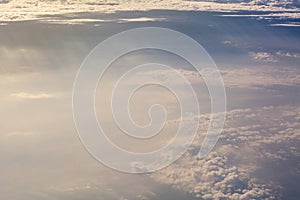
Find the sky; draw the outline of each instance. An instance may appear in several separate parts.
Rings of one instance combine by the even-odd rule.
[[[176,0],[152,1],[84,1],[68,0],[64,1],[0,0],[0,108],[1,112],[0,125],[0,168],[1,172],[0,187],[0,198],[16,200],[55,199],[179,199],[299,199],[300,159],[299,142],[300,136],[300,75],[299,0],[275,1],[182,1]],[[123,31],[143,27],[163,27],[181,32],[199,42],[214,61],[223,79],[227,98],[227,109],[225,123],[218,142],[212,151],[203,159],[198,158],[198,153],[209,125],[211,109],[210,96],[204,79],[189,63],[172,53],[149,49],[131,52],[114,61],[96,89],[95,102],[96,114],[108,136],[115,144],[129,151],[146,152],[160,148],[173,140],[182,117],[176,96],[162,87],[152,86],[143,88],[133,95],[129,105],[132,118],[138,125],[145,126],[150,122],[148,110],[153,104],[160,103],[164,106],[168,114],[164,128],[159,134],[148,140],[142,140],[126,136],[116,125],[109,106],[112,89],[121,76],[133,67],[145,63],[156,62],[171,66],[173,70],[152,70],[138,73],[136,81],[145,81],[152,77],[157,77],[180,89],[178,79],[173,77],[174,71],[187,79],[195,91],[201,113],[182,120],[199,120],[197,134],[188,150],[174,163],[163,169],[141,175],[124,173],[111,169],[95,159],[85,148],[79,138],[73,118],[72,103],[72,91],[77,72],[87,55],[100,43],[111,36]],[[104,151],[108,155],[112,154],[108,151]]]

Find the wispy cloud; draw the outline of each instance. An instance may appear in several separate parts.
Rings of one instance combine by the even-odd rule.
[[[32,132],[22,131],[12,131],[14,132],[10,132],[6,134],[3,134],[8,137],[19,136],[25,136],[23,137],[27,136],[31,136],[34,134]]]
[[[300,27],[300,24],[286,23],[282,23],[278,24],[279,23],[275,24],[271,24],[270,26],[274,26],[289,27]]]
[[[290,86],[300,86],[300,74],[299,70],[295,68],[281,67],[274,67],[266,66],[264,67],[230,68],[223,68],[219,71],[221,74],[224,81],[225,86],[231,88],[260,88],[263,86],[281,85]],[[158,70],[152,72],[141,74],[143,73],[138,74],[141,79],[146,80],[153,76],[158,77],[165,78],[166,81],[171,82],[175,85],[178,84],[173,76],[174,73],[171,73],[170,70]],[[204,80],[202,79],[200,74],[196,71],[190,70],[175,70],[189,80],[193,84],[199,85],[204,84]],[[213,70],[211,71],[204,70],[199,73],[204,73],[208,76],[213,76],[214,72]]]
[[[228,40],[224,40],[223,42],[222,40],[222,44],[228,45],[233,43],[231,42],[233,41]]]
[[[11,96],[14,97],[22,99],[45,99],[54,98],[55,96],[55,95],[47,93],[31,93],[21,92],[19,93],[12,93]]]
[[[153,18],[145,17],[141,17],[139,18],[124,18],[119,20],[120,24],[122,22],[142,22],[157,21],[166,21],[166,18]]]

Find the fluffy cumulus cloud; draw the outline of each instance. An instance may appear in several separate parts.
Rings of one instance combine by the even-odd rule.
[[[232,1],[213,1],[192,1],[170,0],[160,1],[152,0],[148,1],[144,0],[137,0],[133,1],[129,0],[118,1],[118,0],[113,1],[99,0],[101,1],[87,0],[82,1],[78,0],[60,0],[53,1],[47,0],[43,1],[33,0],[14,0],[8,1],[4,0],[0,3],[1,21],[11,21],[34,20],[49,20],[42,16],[47,15],[68,14],[78,12],[84,12],[97,13],[122,11],[139,10],[145,11],[146,10],[157,9],[180,10],[194,10],[217,11],[236,11],[243,10],[247,11],[249,10],[272,11],[276,14],[280,13],[282,17],[295,18],[299,18],[299,10],[292,0],[280,1],[267,0],[267,1],[254,0],[249,2],[239,1],[232,0]],[[71,22],[67,20],[65,23],[78,23],[81,21]],[[83,19],[86,21],[92,19]],[[51,19],[55,21],[55,18]]]
[[[297,147],[300,143],[299,137],[300,133],[300,124],[299,107],[287,106],[281,106],[275,107],[274,106],[251,109],[240,109],[232,110],[227,113],[227,119],[223,133],[217,146],[213,152],[203,159],[197,159],[197,153],[200,147],[200,139],[198,138],[185,155],[176,163],[163,170],[156,173],[152,176],[161,182],[170,184],[176,187],[203,199],[276,199],[280,198],[280,184],[269,181],[265,181],[263,177],[255,176],[255,171],[261,168],[261,163],[269,161],[281,161],[293,157],[299,157],[300,153]],[[202,127],[207,125],[208,116],[203,115],[201,118]],[[297,170],[296,167],[290,170]]]
[[[184,163],[177,165],[175,164],[160,173],[155,175],[155,178],[165,183],[172,184],[178,189],[182,189],[192,194],[197,197],[204,199],[276,199],[267,185],[261,184],[244,172],[235,166],[231,166],[228,162],[228,157],[220,155],[216,153],[212,153],[204,159],[199,161],[195,158],[187,158],[183,159]]]

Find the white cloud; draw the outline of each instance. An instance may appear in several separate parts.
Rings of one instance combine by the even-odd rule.
[[[154,178],[162,182],[170,184],[177,188],[190,193],[197,197],[204,199],[275,199],[269,186],[258,183],[254,178],[250,178],[250,175],[236,167],[229,164],[228,157],[217,153],[212,153],[202,160],[198,160],[194,157],[186,157],[179,163],[171,166],[164,170],[154,174]]]
[[[296,58],[300,58],[300,54],[287,52],[285,51],[278,51],[277,50],[276,55],[284,57]]]
[[[279,24],[272,24],[269,26],[277,26],[290,27],[299,27],[300,25],[300,24],[296,24],[286,23],[283,23]]]
[[[21,131],[12,131],[14,132],[10,132],[3,135],[9,137],[18,136],[32,136],[33,134],[33,132]]]
[[[21,92],[19,93],[12,93],[11,96],[14,97],[22,99],[46,99],[52,98],[56,97],[52,94],[46,93],[31,93]]]
[[[88,23],[99,23],[110,22],[115,21],[119,23],[134,22],[147,22],[160,21],[164,21],[167,19],[163,18],[154,18],[144,17],[141,17],[137,18],[124,18],[116,20],[107,20],[91,18],[84,18],[66,19],[60,19],[54,18],[40,19],[40,21],[48,23],[59,24],[71,24],[69,25]]]
[[[203,199],[274,199],[279,198],[280,185],[264,180],[263,177],[258,177],[253,174],[261,167],[263,162],[274,160],[277,162],[286,160],[292,156],[296,157],[300,155],[299,149],[296,147],[299,143],[300,125],[299,107],[291,106],[266,107],[251,109],[238,109],[227,112],[227,119],[224,131],[215,150],[202,160],[197,159],[197,153],[201,144],[201,136],[195,140],[190,149],[180,160],[167,168],[152,175],[158,181],[169,184]],[[207,122],[204,120],[200,120],[202,124]],[[204,119],[206,118],[203,114],[200,118]],[[291,170],[297,170],[296,166]]]
[[[102,13],[110,13],[118,11],[137,11],[135,10],[145,11],[155,9],[182,10],[213,11],[220,11],[224,12],[233,11],[238,11],[242,10],[247,11],[251,10],[254,11],[272,11],[274,15],[281,15],[281,17],[295,18],[299,18],[299,8],[293,7],[292,0],[283,2],[279,1],[252,1],[249,3],[242,3],[235,1],[226,1],[228,3],[207,1],[191,1],[171,0],[159,1],[153,0],[145,1],[147,0],[131,1],[117,1],[108,3],[106,0],[99,1],[93,0],[87,0],[83,1],[77,0],[55,1],[20,0],[12,0],[8,3],[4,3],[0,4],[0,9],[1,15],[0,20],[5,22],[10,21],[37,20],[41,20],[45,19],[42,15],[54,15],[59,14],[61,15],[79,12]]]
[[[75,24],[92,23],[98,23],[109,22],[110,20],[93,19],[89,18],[82,18],[78,19],[41,19],[40,21],[49,23],[52,24],[50,23],[57,24],[73,24],[71,25]]]
[[[275,63],[278,62],[278,59],[274,56],[271,54],[267,52],[249,52],[249,55],[253,60],[265,62]]]
[[[299,107],[294,107],[284,106],[274,107],[272,106],[259,109],[247,110],[234,110],[227,112],[228,118],[226,123],[227,128],[224,129],[224,133],[222,137],[225,141],[230,143],[235,142],[243,143],[246,142],[251,146],[260,146],[266,144],[276,144],[288,142],[295,139],[299,138],[300,122]],[[243,118],[243,121],[238,118]]]
[[[140,22],[155,21],[164,21],[167,19],[163,18],[152,18],[146,17],[142,17],[140,18],[127,18],[119,19],[119,22]]]
[[[258,88],[266,86],[278,85],[293,86],[300,86],[300,73],[299,69],[293,68],[283,67],[276,67],[266,66],[264,67],[258,67],[236,68],[221,68],[219,71],[221,74],[224,81],[225,87],[236,88]],[[174,72],[170,72],[170,70],[157,70],[153,71],[139,74],[139,77],[144,80],[146,80],[150,77],[163,78],[169,82],[171,82],[175,85],[179,84],[174,77]],[[193,84],[199,85],[204,84],[204,80],[200,77],[202,76],[197,72],[192,70],[181,70],[173,69],[178,73],[179,73],[185,77]],[[207,76],[213,76],[216,71],[212,70],[203,70],[199,73],[204,73]]]
[[[300,15],[297,11],[293,12],[285,12],[284,8],[283,11],[281,8],[281,12],[274,12],[276,11],[266,14],[223,14],[220,16],[229,17],[257,17],[259,19],[270,19],[274,18],[279,19],[296,19],[300,17]]]
[[[226,40],[221,43],[227,45],[232,44],[232,41],[228,40]]]

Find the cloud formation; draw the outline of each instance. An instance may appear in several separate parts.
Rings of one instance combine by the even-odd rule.
[[[300,58],[300,54],[287,52],[288,51],[278,51],[277,50],[276,55],[283,57],[298,58]]]
[[[108,2],[104,0],[100,1],[90,0],[81,1],[77,0],[49,1],[25,0],[13,0],[9,1],[3,1],[0,5],[0,9],[1,15],[0,20],[5,22],[12,21],[37,20],[47,20],[43,15],[54,15],[61,15],[81,12],[100,13],[110,13],[118,11],[144,11],[156,9],[179,10],[184,10],[188,11],[192,10],[203,11],[219,11],[223,12],[234,11],[271,11],[275,14],[280,14],[284,17],[295,18],[299,18],[299,9],[294,4],[292,0],[284,1],[260,1],[254,0],[249,2],[237,1],[234,0],[225,2],[221,1],[187,1],[175,0],[157,1],[153,0],[147,1],[143,0],[135,1],[120,1]],[[67,19],[64,23],[68,23]]]
[[[299,150],[296,145],[299,144],[300,124],[299,108],[291,106],[282,106],[276,107],[270,106],[261,108],[249,109],[240,109],[232,110],[227,113],[227,119],[224,131],[215,150],[202,160],[197,159],[197,153],[201,143],[198,137],[187,153],[176,163],[163,170],[158,172],[152,176],[163,183],[167,183],[203,199],[276,199],[280,198],[280,185],[272,182],[263,180],[263,177],[259,177],[254,175],[257,169],[261,167],[262,163],[272,160],[279,161],[285,160],[293,156],[300,156]],[[202,125],[208,122],[204,120],[208,117],[201,116]],[[295,165],[292,170],[297,170]],[[274,146],[280,146],[275,149]]]
[[[221,74],[224,81],[225,87],[234,88],[259,88],[267,86],[279,85],[288,86],[300,86],[300,72],[297,68],[279,67],[265,66],[261,67],[234,68],[224,68],[218,69]],[[201,74],[205,75],[209,77],[213,78],[214,74],[218,72],[218,71],[204,69],[199,73],[193,70],[181,70],[173,69],[182,75],[193,84],[199,85],[204,84],[204,80],[201,78]],[[150,79],[148,78],[152,76],[158,78],[162,78],[166,81],[170,82],[175,85],[177,84],[173,75],[169,70],[158,70],[147,73],[143,73],[139,74],[139,77],[144,80]]]
[[[278,59],[276,58],[271,54],[267,52],[249,52],[249,56],[254,60],[264,62],[274,63],[278,62]]]

